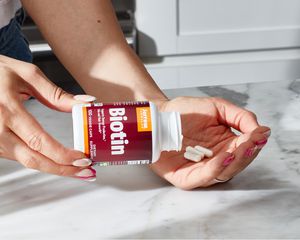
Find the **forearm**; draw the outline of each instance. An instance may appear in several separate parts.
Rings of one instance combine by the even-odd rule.
[[[146,70],[142,63],[139,59],[127,44],[115,16],[114,11],[109,0],[91,0],[87,1],[77,0],[66,0],[62,1],[58,0],[23,0],[23,4],[40,29],[44,36],[51,46],[56,55],[87,93],[94,95],[101,101],[135,100],[156,99],[164,99],[165,97]]]

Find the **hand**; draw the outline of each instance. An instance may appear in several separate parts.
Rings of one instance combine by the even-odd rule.
[[[238,107],[227,101],[217,98],[203,98],[181,97],[170,101],[160,102],[158,107],[163,111],[177,111],[181,113],[183,136],[183,146],[181,152],[163,152],[158,162],[151,165],[152,170],[160,176],[164,178],[177,187],[188,190],[199,187],[207,187],[217,183],[215,179],[224,180],[228,180],[235,176],[249,165],[253,161],[267,141],[270,131],[269,127],[260,126],[257,122],[255,114],[244,109]],[[203,146],[212,150],[215,155],[211,158],[205,158],[201,162],[197,163],[186,160],[183,156],[186,146]],[[234,128],[242,133],[237,135],[230,128]]]
[[[95,178],[95,173],[94,169],[90,168],[91,161],[81,152],[66,148],[47,133],[28,111],[23,107],[23,102],[33,96],[48,107],[61,111],[70,112],[74,104],[96,100],[92,97],[87,95],[79,95],[74,97],[53,84],[45,76],[37,67],[31,64],[19,61],[0,55],[0,152],[0,156],[9,159],[18,161],[26,167],[57,175],[81,178],[86,180]]]

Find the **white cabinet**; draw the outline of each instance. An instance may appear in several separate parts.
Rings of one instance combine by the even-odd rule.
[[[286,78],[295,78],[300,77],[299,71],[293,67],[300,63],[298,57],[298,48],[300,48],[300,0],[136,0],[136,20],[138,31],[139,55],[143,57],[150,72],[155,75],[159,84],[168,85],[172,87],[181,87],[223,83],[217,75],[222,75],[222,71],[230,61],[231,68],[237,72],[241,82],[249,81],[249,77],[256,81],[280,80]],[[285,69],[280,69],[281,74],[275,80],[273,74],[263,73],[261,68],[256,69],[256,64],[267,64],[266,70],[278,65],[281,60]],[[213,74],[205,75],[207,66],[221,72],[213,76]],[[208,55],[214,55],[215,63],[204,62]],[[243,72],[238,68],[247,63],[249,69]],[[233,76],[228,71],[223,74],[223,80]],[[198,77],[196,81],[190,80],[195,69]],[[261,52],[254,56],[252,52],[267,51],[267,57]],[[286,67],[290,69],[291,73],[285,75]],[[247,80],[243,80],[243,74],[248,74]],[[168,76],[173,78],[172,83],[168,80]],[[190,71],[188,75],[182,73]],[[186,82],[195,82],[190,85]],[[234,77],[231,82],[236,82]],[[233,66],[235,60],[236,68]],[[203,79],[207,76],[209,80]],[[286,61],[291,61],[289,65]],[[264,75],[264,79],[259,77]],[[238,55],[233,54],[238,52]]]
[[[167,55],[177,54],[198,53],[253,50],[275,48],[300,47],[300,0],[176,0],[137,0],[137,15],[136,13],[137,27],[141,32],[139,40],[140,46],[139,51],[142,56]]]

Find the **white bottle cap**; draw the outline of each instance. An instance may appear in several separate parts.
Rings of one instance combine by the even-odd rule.
[[[177,112],[161,112],[159,116],[159,129],[161,148],[162,151],[171,151],[173,150],[180,151],[182,147],[182,134],[181,123],[180,114]]]

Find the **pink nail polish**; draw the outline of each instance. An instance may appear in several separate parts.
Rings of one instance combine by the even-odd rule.
[[[89,168],[92,172],[94,177],[95,175],[96,177],[96,173],[97,173],[95,169],[91,168]]]
[[[271,130],[269,130],[263,133],[268,139],[271,135]]]
[[[246,150],[244,155],[247,157],[252,157],[257,148],[258,147],[253,147],[255,148],[249,148]]]
[[[263,139],[263,140],[258,141],[255,143],[258,149],[259,149],[263,148],[266,144],[268,140],[267,139]]]
[[[228,157],[224,160],[223,165],[224,166],[228,166],[234,159],[235,157],[236,156],[232,155]]]

